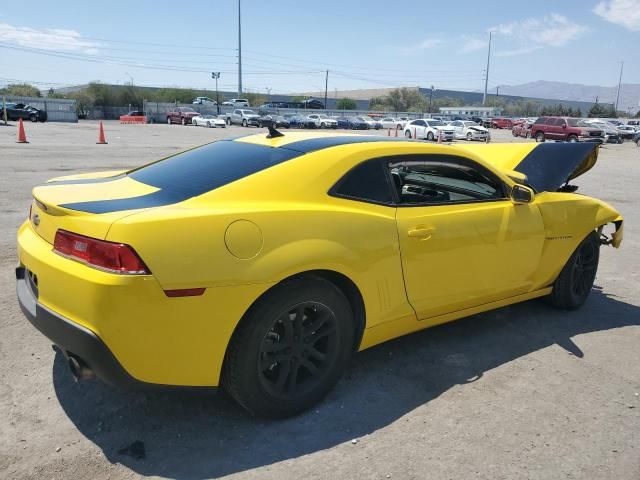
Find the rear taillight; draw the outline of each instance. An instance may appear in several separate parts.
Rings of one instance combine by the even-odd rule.
[[[149,274],[150,272],[133,248],[126,244],[104,241],[80,235],[63,230],[58,230],[55,235],[54,246],[54,251],[60,254],[98,269],[113,273],[124,274]]]

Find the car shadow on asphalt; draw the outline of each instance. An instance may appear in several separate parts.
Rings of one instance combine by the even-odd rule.
[[[100,447],[109,461],[123,464],[139,474],[182,479],[202,479],[236,473],[313,453],[372,433],[390,424],[454,386],[475,381],[485,372],[543,348],[558,344],[579,358],[586,356],[570,339],[576,335],[640,324],[640,307],[628,304],[601,292],[597,287],[581,310],[570,312],[558,311],[538,300],[507,307],[413,334],[362,352],[355,356],[345,376],[336,389],[316,408],[303,415],[283,421],[264,421],[249,416],[224,394],[215,395],[192,392],[142,393],[123,392],[98,382],[73,383],[62,355],[57,353],[53,368],[53,381],[58,400],[69,418],[86,437]],[[130,454],[130,444],[139,450],[140,442],[144,442],[145,458]]]

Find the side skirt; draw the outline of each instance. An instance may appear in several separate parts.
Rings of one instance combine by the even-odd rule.
[[[480,313],[492,310],[513,304],[548,295],[552,292],[552,287],[546,287],[546,288],[470,308],[441,315],[421,320],[417,320],[414,316],[388,322],[366,329],[359,349],[362,350],[401,336],[431,327]]]

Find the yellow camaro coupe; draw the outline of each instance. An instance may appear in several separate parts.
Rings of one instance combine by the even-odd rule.
[[[17,296],[25,316],[65,354],[76,378],[98,377],[111,384],[129,387],[190,386],[223,387],[244,407],[258,416],[283,417],[301,412],[320,400],[337,382],[352,353],[408,333],[481,312],[538,297],[546,297],[557,307],[574,310],[586,301],[595,279],[601,243],[620,246],[623,218],[603,201],[575,193],[570,181],[595,165],[598,151],[594,144],[503,144],[448,146],[385,137],[296,133],[283,135],[270,127],[269,133],[211,143],[129,171],[105,172],[57,178],[34,189],[30,217],[18,230]]]

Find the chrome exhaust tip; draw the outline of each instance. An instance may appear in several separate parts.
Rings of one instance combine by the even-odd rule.
[[[76,382],[83,380],[89,380],[95,378],[95,374],[85,362],[80,358],[72,354],[68,354],[68,364],[71,372]]]

